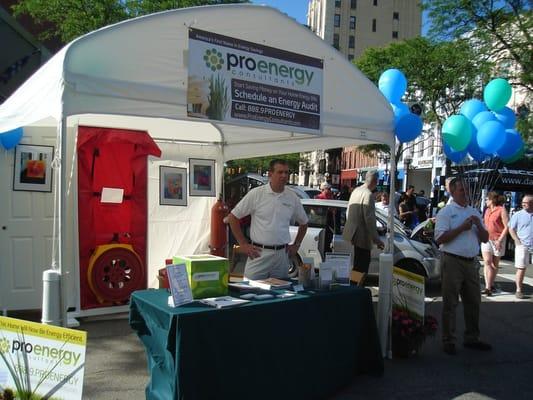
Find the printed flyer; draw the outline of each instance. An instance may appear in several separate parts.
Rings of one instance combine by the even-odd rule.
[[[393,307],[406,308],[423,320],[425,312],[425,282],[424,277],[396,267],[393,267],[392,297]]]
[[[0,317],[0,398],[6,398],[12,393],[16,399],[26,399],[81,400],[82,396],[84,373],[86,342],[86,332],[5,317]]]
[[[189,117],[249,124],[265,127],[271,127],[275,125],[277,129],[299,130],[308,133],[319,133],[323,80],[323,60],[217,34],[190,28],[189,33],[189,49],[187,106]]]

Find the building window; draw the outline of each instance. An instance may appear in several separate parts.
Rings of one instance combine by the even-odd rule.
[[[357,5],[357,0],[351,0],[351,9],[356,9]]]
[[[374,6],[378,6],[378,0],[373,0],[373,4]]]
[[[353,54],[349,54],[348,56],[348,60],[351,61],[354,59],[354,55]]]
[[[377,26],[376,22],[376,19],[373,19],[372,22],[372,32],[376,32],[376,24]]]
[[[398,39],[398,31],[393,31],[392,34],[392,38],[394,39]]]
[[[350,35],[349,38],[349,48],[352,48],[352,50],[355,46],[355,37],[352,35]]]
[[[354,16],[350,16],[349,28],[352,30],[355,30],[356,26],[356,17]]]
[[[399,12],[393,12],[393,20],[399,20]]]
[[[334,34],[333,37],[333,47],[337,49],[339,49],[339,34]]]
[[[340,8],[341,6],[341,0],[335,0],[335,6],[336,8]]]
[[[335,14],[334,17],[334,26],[336,27],[340,27],[340,22],[341,18],[340,14]]]

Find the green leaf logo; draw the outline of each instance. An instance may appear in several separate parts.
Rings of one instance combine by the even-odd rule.
[[[224,61],[222,57],[222,53],[213,48],[214,49],[208,49],[205,53],[203,58],[205,62],[207,67],[214,71],[220,70],[224,64]]]
[[[4,338],[0,339],[0,353],[7,353],[9,350],[10,345],[8,340]]]

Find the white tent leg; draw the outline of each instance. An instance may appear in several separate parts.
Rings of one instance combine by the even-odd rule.
[[[61,325],[67,327],[67,310],[68,306],[67,293],[67,272],[64,265],[66,257],[65,258],[66,251],[65,247],[66,237],[66,213],[68,201],[68,180],[66,164],[67,160],[67,122],[62,110],[59,128],[60,140],[60,154],[61,158],[60,169],[60,185],[59,208],[59,246],[58,246],[60,285],[60,305]]]
[[[391,349],[389,345],[389,332],[391,313],[392,278],[393,256],[391,253],[381,253],[379,259],[379,287],[378,310],[378,330],[383,357],[391,358]]]

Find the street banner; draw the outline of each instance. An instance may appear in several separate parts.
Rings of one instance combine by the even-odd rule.
[[[425,294],[424,277],[420,275],[409,272],[394,266],[393,271],[392,296],[393,308],[397,308],[406,309],[415,314],[422,320],[424,319],[425,307]]]
[[[82,396],[86,345],[86,332],[5,317],[0,317],[0,394],[7,398],[5,393],[11,391],[15,394],[15,398],[29,398],[33,399],[50,398],[56,400],[81,400]]]
[[[190,28],[189,34],[187,110],[189,117],[223,121],[261,127],[303,131],[301,132],[320,134],[320,119],[323,84],[323,60],[230,37]]]

